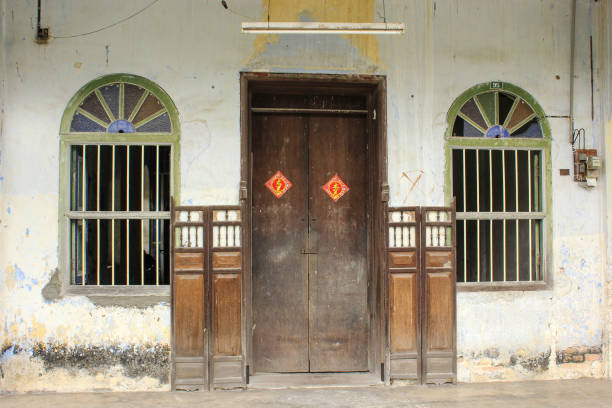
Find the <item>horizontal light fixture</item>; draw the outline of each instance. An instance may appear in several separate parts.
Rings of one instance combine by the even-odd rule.
[[[404,23],[351,23],[329,22],[242,22],[242,32],[256,34],[402,34],[406,31]]]

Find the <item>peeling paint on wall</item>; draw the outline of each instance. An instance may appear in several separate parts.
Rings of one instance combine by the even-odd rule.
[[[385,67],[379,53],[377,36],[371,35],[285,35],[258,35],[253,44],[253,52],[245,64],[248,68],[255,69],[260,68],[276,70],[286,68],[298,68],[305,71],[312,70],[323,71],[328,70],[346,71],[355,70],[361,73],[365,67],[367,72],[374,72]],[[272,2],[262,0],[262,21],[274,21],[294,22],[305,21],[336,22],[373,22],[381,20],[375,13],[375,0],[361,0],[348,2],[340,0],[301,0],[295,1],[277,0]]]

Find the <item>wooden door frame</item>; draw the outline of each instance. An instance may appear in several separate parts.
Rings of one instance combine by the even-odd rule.
[[[245,379],[248,384],[248,367],[252,367],[252,291],[252,250],[251,237],[252,229],[251,218],[252,178],[251,135],[252,131],[250,103],[252,91],[271,92],[281,89],[285,90],[289,89],[299,94],[346,94],[366,96],[368,105],[367,124],[369,150],[368,159],[370,192],[369,205],[371,217],[368,228],[371,233],[368,239],[369,276],[370,284],[368,291],[368,307],[370,314],[370,344],[368,356],[369,373],[378,375],[383,381],[388,382],[384,367],[388,350],[387,322],[388,318],[386,306],[387,292],[385,278],[386,263],[384,233],[386,211],[388,199],[386,117],[386,77],[369,75],[288,74],[272,73],[255,73],[241,72],[240,84],[241,114],[241,163],[240,204],[244,218],[243,225],[243,261],[244,269],[242,289],[242,351],[246,370]]]

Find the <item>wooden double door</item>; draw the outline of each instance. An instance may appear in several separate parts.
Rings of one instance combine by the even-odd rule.
[[[350,372],[369,370],[370,326],[368,299],[369,260],[368,255],[369,189],[367,115],[342,114],[270,113],[252,113],[251,153],[252,157],[252,331],[253,373],[274,372]]]

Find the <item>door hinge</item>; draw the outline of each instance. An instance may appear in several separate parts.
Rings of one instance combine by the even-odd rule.
[[[373,110],[373,115],[372,119],[375,120],[376,120],[377,116],[376,111],[376,109]]]
[[[301,254],[318,254],[318,250],[308,249],[302,249],[301,252]]]

